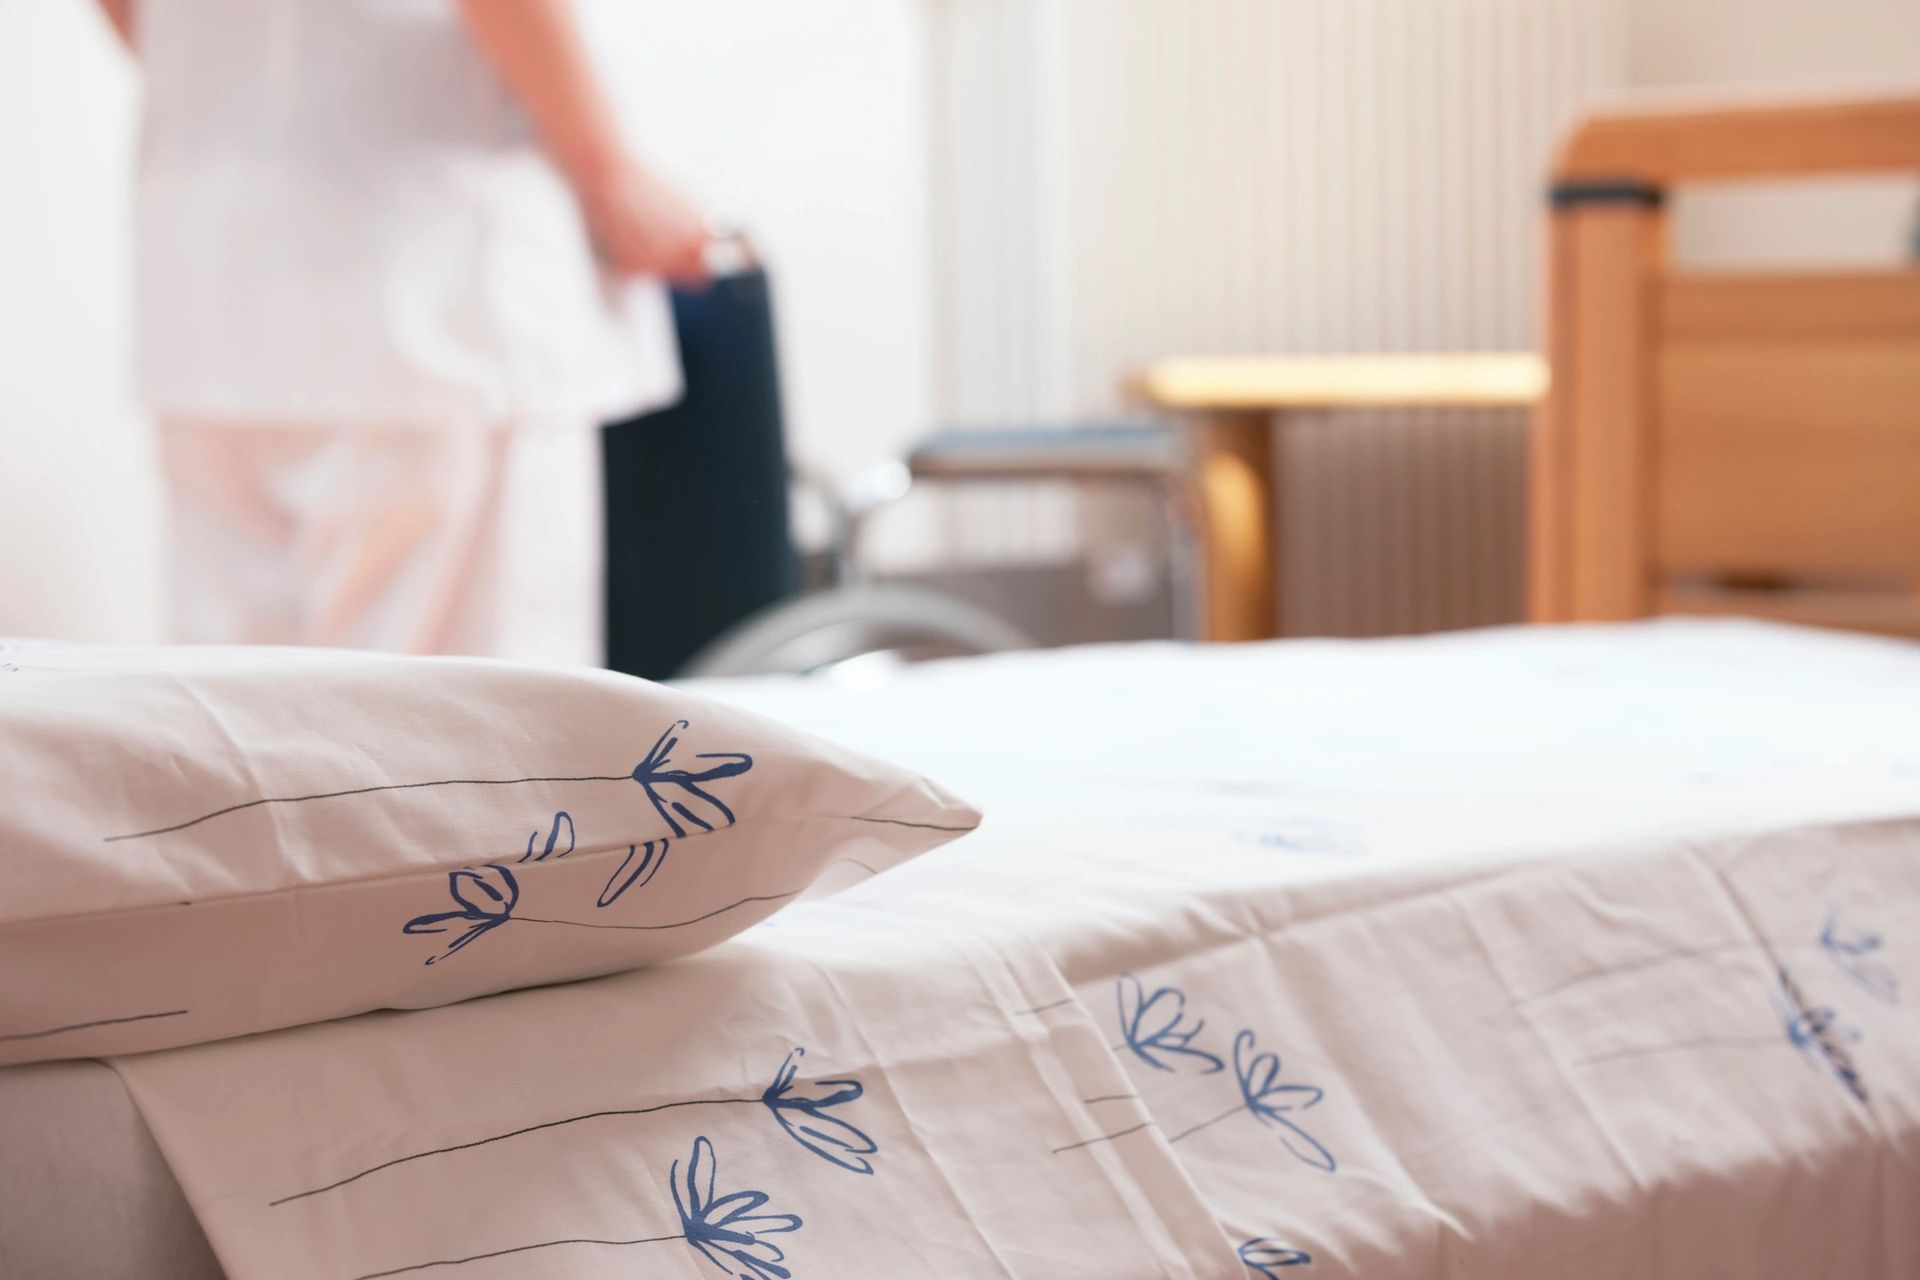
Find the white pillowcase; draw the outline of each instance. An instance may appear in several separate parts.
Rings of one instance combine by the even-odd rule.
[[[798,897],[859,882],[977,825],[978,812],[921,777],[732,708],[617,674],[536,669],[486,661],[267,648],[11,648],[0,658],[0,1063],[144,1051],[391,1007],[414,1008],[648,964],[711,947]]]

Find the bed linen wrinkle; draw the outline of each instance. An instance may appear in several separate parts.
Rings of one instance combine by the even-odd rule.
[[[1196,1262],[1215,1256],[1203,1247],[1209,1226],[1220,1235],[1218,1257],[1223,1261],[1231,1257],[1232,1242],[1218,1225],[1203,1196],[1160,1132],[1145,1099],[1137,1092],[1082,1007],[1083,1018],[1070,1025],[1050,1024],[1050,1036],[1078,1049],[1060,1054],[1060,1063],[1072,1072],[1056,1096],[1063,1119],[1078,1114],[1090,1130],[1098,1127],[1095,1106],[1141,1116],[1146,1140],[1136,1143],[1103,1143],[1104,1150],[1094,1158],[1145,1237],[1156,1249],[1163,1277],[1186,1277],[1208,1274],[1194,1269]],[[1188,1238],[1188,1249],[1178,1247],[1183,1234]]]
[[[1635,1197],[1632,1188],[1637,1183],[1648,1202],[1658,1199],[1662,1190],[1661,1185],[1646,1183],[1623,1148],[1618,1135],[1604,1118],[1604,1107],[1581,1083],[1574,1080],[1565,1060],[1568,1055],[1542,1045],[1542,1051],[1553,1066],[1568,1097],[1580,1103],[1580,1110],[1591,1126],[1603,1133],[1609,1150],[1623,1173],[1628,1174],[1627,1188],[1619,1198],[1629,1202]],[[1473,924],[1475,943],[1491,963],[1491,950],[1477,919]],[[1456,915],[1465,915],[1456,894],[1451,896],[1451,910]],[[1503,981],[1494,988],[1510,997],[1514,989],[1512,983]],[[1524,1019],[1537,1040],[1539,1030],[1533,1017],[1529,1016]],[[1401,1134],[1401,1144],[1404,1148],[1412,1140],[1411,1135]],[[1628,1232],[1622,1234],[1631,1239],[1644,1238]],[[1466,1238],[1473,1239],[1473,1233],[1467,1233]]]
[[[1901,1147],[1877,1109],[1859,1108],[1867,1113],[1865,1121],[1849,1114],[1875,1137],[1868,1151],[1875,1168],[1874,1179],[1881,1192],[1873,1201],[1877,1211],[1874,1229],[1866,1237],[1875,1245],[1875,1264],[1884,1274],[1894,1274],[1889,1265],[1894,1252],[1888,1241],[1895,1222],[1907,1221],[1910,1246],[1920,1230],[1915,1228],[1912,1198],[1897,1210],[1888,1203],[1898,1194],[1896,1179],[1890,1175],[1888,1164]],[[1718,865],[1703,852],[1702,859],[1729,899],[1739,910],[1757,936],[1765,933],[1757,918],[1758,910],[1734,878],[1734,871],[1746,855],[1737,848],[1725,859],[1729,865]],[[1894,833],[1904,837],[1911,848],[1920,851],[1920,821],[1886,820],[1859,826],[1865,830]],[[1773,940],[1762,937],[1778,971],[1785,973],[1788,966],[1779,960]],[[1908,1079],[1920,1078],[1920,1056],[1908,1064]],[[1906,1146],[1920,1153],[1920,1141],[1910,1134]],[[1835,1164],[1852,1163],[1836,1153]],[[1842,827],[1842,840],[1854,834]],[[1909,1121],[1920,1121],[1920,1114],[1909,1114]],[[1754,840],[1756,849],[1764,846],[1763,838]],[[1913,1163],[1920,1167],[1919,1153]],[[1915,1171],[1908,1169],[1909,1180]]]
[[[1500,976],[1511,1012],[1539,1046],[1543,1061],[1552,1065],[1567,1098],[1578,1104],[1578,1111],[1611,1160],[1627,1195],[1605,1187],[1588,1187],[1587,1194],[1615,1214],[1632,1214],[1632,1205],[1638,1203],[1643,1230],[1620,1233],[1622,1240],[1639,1254],[1621,1261],[1626,1270],[1651,1269],[1663,1252],[1658,1238],[1666,1216],[1660,1211],[1667,1188],[1661,1183],[1648,1181],[1627,1150],[1621,1136],[1607,1120],[1604,1103],[1580,1080],[1577,1062],[1570,1062],[1564,1047],[1556,1044],[1528,1007],[1529,1002],[1558,992],[1558,987],[1535,990],[1523,996],[1513,991],[1480,925],[1470,911],[1462,911],[1473,937],[1488,961],[1491,972]],[[1562,868],[1553,873],[1570,895],[1589,898],[1570,868]]]
[[[1910,1133],[1905,1144],[1898,1143],[1878,1111],[1871,1113],[1880,1141],[1874,1143],[1869,1153],[1874,1165],[1874,1180],[1881,1193],[1874,1199],[1877,1211],[1874,1229],[1868,1237],[1875,1249],[1872,1265],[1883,1274],[1895,1274],[1894,1261],[1903,1251],[1893,1238],[1900,1224],[1906,1223],[1907,1253],[1920,1252],[1914,1241],[1920,1230],[1914,1223],[1915,1215],[1911,1195],[1897,1203],[1903,1179],[1891,1168],[1903,1145],[1910,1153],[1904,1181],[1915,1181],[1915,1166],[1920,1166],[1920,1141]],[[1898,832],[1912,848],[1920,849],[1920,821],[1903,821],[1898,819],[1860,825],[1863,830]],[[1749,853],[1739,850],[1728,857],[1728,866],[1716,869],[1728,893],[1746,905],[1748,896],[1732,875]],[[1920,1077],[1920,1055],[1906,1064],[1909,1078]],[[1835,1153],[1835,1164],[1858,1157]],[[1909,1114],[1909,1122],[1920,1122],[1920,1115]]]
[[[967,1198],[941,1160],[939,1142],[921,1142],[920,1149],[926,1152],[938,1176],[938,1193],[959,1210],[957,1221],[963,1223],[967,1234],[984,1248],[997,1266],[999,1274],[1012,1280],[1020,1274],[1010,1266],[997,1245],[980,1231],[976,1218],[967,1211]],[[866,1035],[858,1020],[850,1020],[849,1024],[862,1046],[865,1056],[889,1082],[889,1092],[907,1129],[917,1135],[926,1135],[929,1127],[916,1116],[914,1108],[893,1082],[894,1075],[905,1065],[881,1052]],[[827,967],[815,961],[809,965],[827,988],[838,998],[842,1009],[857,1007]],[[929,1268],[928,1274],[939,1274],[934,1261],[923,1257],[918,1260]]]
[[[1410,1165],[1410,1156],[1427,1154],[1405,1139],[1391,1137],[1382,1126],[1383,1101],[1406,1090],[1407,1080],[1369,1069],[1364,1058],[1354,1065],[1339,1061],[1335,1048],[1323,1042],[1323,1025],[1305,1021],[1289,1032],[1285,1056],[1290,1061],[1317,1061],[1328,1069],[1321,1078],[1339,1081],[1349,1100],[1341,1114],[1348,1134],[1360,1133],[1386,1164],[1382,1168],[1369,1168],[1351,1163],[1342,1165],[1342,1173],[1349,1178],[1374,1178],[1384,1190],[1409,1197],[1414,1210],[1431,1218],[1438,1259],[1443,1260],[1448,1239],[1472,1240],[1473,1228],[1429,1191]],[[1408,1048],[1405,1056],[1420,1059],[1433,1074],[1435,1062],[1443,1060],[1447,1038],[1433,1022],[1412,1021],[1410,1025],[1432,1029],[1423,1047]],[[1268,971],[1298,975],[1301,964],[1283,964],[1279,951],[1289,940],[1271,936],[1260,940],[1270,959]],[[1321,967],[1321,953],[1310,948],[1303,936],[1292,943],[1300,961],[1311,967]],[[1393,988],[1413,1010],[1421,1010],[1419,994],[1410,983]],[[1382,914],[1403,910],[1414,899],[1383,904]],[[1438,901],[1452,907],[1452,890],[1437,894]],[[1475,1138],[1485,1136],[1486,1124],[1475,1125]],[[1311,1045],[1315,1054],[1301,1053],[1299,1044]],[[1327,926],[1316,923],[1303,926],[1304,931]],[[1381,988],[1372,987],[1368,994],[1371,999]]]
[[[1467,936],[1471,939],[1508,1002],[1507,1008],[1538,1050],[1542,1063],[1552,1064],[1566,1099],[1573,1104],[1613,1163],[1622,1180],[1644,1196],[1646,1189],[1632,1163],[1590,1097],[1582,1089],[1542,1029],[1520,1005],[1471,909],[1461,901],[1459,890],[1448,890],[1444,896],[1457,913]],[[1651,1259],[1615,1258],[1624,1274],[1634,1274],[1636,1269],[1649,1266]],[[1470,1238],[1465,1230],[1460,1230],[1461,1239]],[[1640,1242],[1636,1239],[1626,1247],[1633,1248]]]
[[[930,914],[914,922],[921,931],[952,939],[952,952],[993,999],[1001,1023],[994,1030],[1011,1036],[1024,1049],[1025,1061],[1064,1121],[1086,1110],[1088,1093],[1127,1087],[1099,1033],[1054,966],[1017,936],[988,921],[962,925]],[[1183,1261],[1166,1210],[1184,1201],[1189,1223],[1212,1224],[1203,1203],[1177,1161],[1163,1149],[1156,1159],[1124,1161],[1119,1172],[1108,1169],[1107,1186],[1121,1201],[1162,1268],[1157,1274],[1173,1278],[1197,1275]],[[920,1144],[941,1172],[943,1189],[964,1211],[969,1224],[991,1215],[978,1212],[956,1174],[947,1168],[941,1142],[929,1140]],[[951,1056],[902,1058],[884,1054],[854,1026],[873,1061],[884,1071],[949,1064]],[[1016,1268],[998,1245],[974,1228],[974,1232],[1008,1277],[1048,1274],[1029,1267]],[[920,1122],[896,1090],[903,1118],[914,1131],[930,1137],[940,1126]],[[815,968],[848,1008],[855,1007],[831,971],[814,962]],[[879,906],[842,897],[833,903],[835,909],[886,913]],[[1031,1011],[1040,1007],[1080,1015],[1039,1023]],[[1069,1052],[1064,1042],[1078,1041],[1092,1052]]]
[[[1124,1087],[1124,1078],[1113,1071],[1114,1061],[1099,1045],[1100,1036],[1076,1001],[1043,1000],[1039,1003],[1081,1015],[1066,1021],[1049,1020],[1041,1030],[1028,1012],[1036,985],[1054,991],[1065,988],[1058,974],[1041,956],[990,923],[966,926],[926,917],[918,925],[957,938],[955,949],[984,988],[999,995],[997,1011],[1025,1051],[1025,1061],[1063,1121],[1084,1110],[1087,1091]],[[1181,1280],[1216,1274],[1239,1276],[1240,1272],[1226,1263],[1233,1255],[1224,1235],[1219,1235],[1216,1251],[1201,1252],[1227,1270],[1193,1270],[1192,1240],[1186,1249],[1178,1247],[1165,1211],[1184,1200],[1190,1224],[1201,1224],[1202,1235],[1219,1232],[1179,1165],[1162,1149],[1158,1159],[1122,1161],[1119,1170],[1108,1168],[1105,1182],[1141,1233],[1137,1262],[1153,1262],[1151,1274]],[[1042,1254],[1021,1255],[1018,1262],[989,1238],[980,1237],[1007,1277],[1068,1274],[1058,1269],[1063,1259]],[[950,1169],[938,1140],[922,1143],[941,1173],[943,1187],[966,1209],[969,1222],[994,1216],[985,1206],[970,1203],[958,1170]],[[1049,1044],[1075,1040],[1094,1052],[1046,1052]],[[916,1131],[931,1134],[938,1126],[922,1125],[902,1100],[902,1113]],[[996,1091],[1009,1082],[996,1077]],[[842,903],[857,911],[861,904]],[[1015,999],[1004,998],[1009,986]],[[1171,1177],[1179,1187],[1165,1185]],[[1022,979],[1028,972],[1037,982]]]
[[[1141,967],[1140,973],[1162,977],[1174,966],[1191,975],[1215,964],[1236,972],[1302,976],[1299,965],[1282,963],[1282,952],[1294,942],[1289,937],[1270,934],[1242,937],[1229,946],[1218,941],[1200,953],[1170,952],[1158,965]],[[1176,1144],[1206,1129],[1227,1138],[1224,1144],[1199,1138],[1195,1146],[1180,1146],[1184,1162],[1199,1174],[1217,1159],[1220,1144],[1233,1151],[1232,1129],[1216,1129],[1222,1119],[1232,1126],[1251,1104],[1245,1097],[1240,1103],[1197,1124],[1181,1125],[1178,1118],[1190,1113],[1205,1114],[1213,1104],[1199,1104],[1191,1097],[1176,1104],[1162,1102],[1165,1090],[1151,1088],[1157,1078],[1123,1057],[1138,1085]],[[1385,1168],[1356,1167],[1343,1163],[1340,1167],[1341,1178],[1372,1183],[1404,1199],[1409,1197],[1431,1214],[1437,1233],[1450,1228],[1464,1233],[1467,1229],[1419,1189],[1418,1181],[1404,1168],[1393,1178]],[[1290,1028],[1274,1041],[1284,1064],[1306,1063],[1334,1067],[1332,1051],[1320,1043],[1313,1027]],[[1360,1091],[1355,1089],[1340,1126],[1351,1142],[1356,1126],[1375,1129],[1370,1109]],[[1312,1114],[1323,1118],[1315,1126],[1316,1132],[1329,1133],[1326,1108],[1316,1108]],[[1353,1081],[1337,1070],[1326,1075],[1314,1075],[1314,1079],[1342,1079],[1348,1085]],[[1266,959],[1258,967],[1248,964],[1236,951]],[[1314,1256],[1322,1263],[1334,1260],[1317,1249]],[[1304,952],[1295,958],[1312,963],[1314,953]],[[1184,984],[1187,990],[1200,990],[1200,984],[1191,980]],[[1227,1019],[1222,1028],[1239,1026],[1239,1020]],[[1205,1022],[1215,1021],[1215,1013],[1207,1012]],[[1301,1045],[1311,1045],[1314,1052],[1303,1052]],[[1288,1068],[1288,1078],[1297,1078],[1298,1073]],[[1387,1150],[1384,1140],[1379,1148]]]
[[[1878,877],[1880,894],[1913,920],[1915,854],[1920,846],[1902,826],[1876,822],[1730,839],[1716,844],[1688,843],[1676,860],[1691,865],[1710,892],[1695,895],[1699,901],[1721,900],[1721,915],[1738,918],[1755,941],[1744,955],[1726,956],[1715,963],[1746,971],[1741,982],[1705,988],[1738,996],[1732,1008],[1749,1007],[1759,1024],[1773,1021],[1772,1044],[1743,1051],[1764,1083],[1743,1083],[1740,1057],[1723,1054],[1702,1064],[1730,1089],[1748,1092],[1761,1109],[1739,1117],[1747,1133],[1727,1132],[1718,1168],[1668,1160],[1644,1207],[1652,1237],[1674,1253],[1699,1236],[1710,1209],[1722,1219],[1755,1213],[1771,1224],[1786,1215],[1766,1210],[1768,1187],[1787,1188],[1798,1170],[1815,1170],[1795,1204],[1826,1203],[1821,1218],[1839,1220],[1846,1202],[1860,1203],[1859,1164],[1837,1155],[1869,1144],[1881,1152],[1898,1149],[1887,1129],[1889,1106],[1906,1110],[1907,1143],[1913,1142],[1913,1103],[1906,1097],[1916,1073],[1882,1076],[1907,1087],[1862,1106],[1828,1080],[1790,1066],[1792,1025],[1784,1033],[1766,998],[1779,983],[1767,958],[1792,931],[1784,917],[1801,916],[1809,935],[1826,909],[1806,890],[1821,880],[1822,846],[1853,848],[1864,859],[1880,854],[1889,864]],[[1667,997],[1677,1012],[1690,1000],[1699,1026],[1727,1017],[1728,1002],[1698,997],[1701,985],[1674,978]],[[1824,972],[1797,961],[1795,971],[1822,1002],[1836,990],[1837,974]],[[1764,896],[1736,870],[1766,874],[1770,860],[1779,892]],[[1844,1260],[1844,1245],[1820,1263],[1834,1274],[1871,1274]],[[1661,1082],[1656,1074],[1675,1059],[1646,1058],[1649,1089]],[[1830,869],[1852,870],[1856,887],[1867,883],[1856,870],[1826,857]],[[1863,1050],[1889,1040],[1870,1027]],[[1903,1277],[1912,1270],[1913,1261],[1884,1273]],[[1756,1085],[1783,1096],[1775,1101],[1754,1092]],[[1910,1259],[1920,1260],[1920,1246],[1910,1242]],[[1811,1129],[1825,1130],[1824,1138],[1813,1140]]]
[[[244,752],[240,751],[237,740],[226,722],[189,682],[172,672],[162,672],[168,682],[228,744],[225,758],[236,761],[248,781],[257,785],[257,779]],[[193,896],[191,888],[195,878],[182,873],[175,861],[180,855],[163,848],[149,853],[157,854],[157,861],[169,874],[173,890],[168,896],[175,900],[187,900]],[[171,765],[179,762],[180,757],[175,756],[166,761]],[[281,834],[276,827],[273,835],[277,843]],[[26,921],[8,923],[33,923],[30,916]]]

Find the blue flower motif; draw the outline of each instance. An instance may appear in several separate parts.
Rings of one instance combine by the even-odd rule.
[[[829,1091],[820,1096],[811,1097],[793,1092],[798,1063],[805,1051],[798,1047],[789,1052],[761,1099],[784,1130],[800,1144],[839,1168],[870,1175],[874,1167],[865,1157],[878,1152],[874,1140],[844,1119],[826,1114],[831,1108],[860,1099],[864,1087],[854,1079],[821,1080],[815,1086]]]
[[[487,932],[510,921],[519,896],[517,882],[508,868],[488,863],[485,867],[455,870],[449,874],[449,892],[461,910],[424,915],[408,921],[402,928],[405,934],[435,934],[447,932],[453,922],[467,922],[470,927],[449,945],[444,953],[429,957],[425,963],[431,966],[439,959],[452,955]]]
[[[1899,1004],[1899,979],[1874,953],[1881,951],[1884,943],[1880,934],[1864,930],[1845,937],[1840,931],[1837,910],[1829,915],[1819,939],[1820,945],[1832,961],[1848,978],[1874,998],[1888,1004]]]
[[[738,776],[752,768],[752,757],[743,753],[700,753],[694,759],[720,762],[700,771],[671,767],[671,753],[679,744],[674,730],[688,728],[688,722],[680,719],[669,726],[648,754],[632,771],[632,778],[642,786],[653,805],[676,837],[685,837],[689,832],[680,819],[704,831],[714,831],[716,817],[724,827],[736,821],[731,809],[702,786],[718,780]],[[669,788],[677,788],[685,799],[671,799],[662,794]],[[697,801],[707,807],[705,816],[687,805]]]
[[[703,1135],[695,1140],[683,1184],[677,1159],[670,1168],[670,1186],[686,1241],[715,1267],[742,1280],[790,1280],[792,1272],[780,1264],[785,1260],[783,1250],[763,1237],[796,1231],[804,1224],[796,1214],[760,1214],[770,1198],[762,1191],[741,1191],[715,1197],[716,1158],[711,1142]]]
[[[566,848],[558,853],[557,858],[563,858],[574,851],[576,841],[573,820],[567,811],[562,810],[555,813],[543,851],[537,856],[532,852],[538,835],[537,831],[530,833],[525,854],[517,862],[524,863],[530,860],[539,862],[555,855],[563,823],[566,831]]]
[[[1163,986],[1147,996],[1141,982],[1133,974],[1121,974],[1115,986],[1120,1025],[1126,1048],[1147,1065],[1161,1071],[1173,1072],[1176,1068],[1161,1061],[1156,1054],[1190,1057],[1207,1064],[1202,1074],[1212,1074],[1224,1070],[1224,1063],[1217,1055],[1191,1045],[1192,1039],[1204,1029],[1204,1019],[1196,1019],[1191,1027],[1184,1030],[1186,995],[1175,987]]]
[[[1789,1043],[1831,1074],[1857,1101],[1868,1102],[1868,1092],[1848,1047],[1861,1040],[1859,1029],[1840,1025],[1837,1012],[1829,1006],[1808,1006],[1788,969],[1779,970],[1779,987],[1773,994],[1776,1010]]]
[[[1323,1145],[1288,1117],[1288,1113],[1309,1109],[1321,1101],[1325,1093],[1319,1087],[1307,1084],[1285,1084],[1278,1081],[1281,1063],[1278,1054],[1267,1052],[1254,1054],[1250,1061],[1243,1062],[1243,1052],[1254,1048],[1255,1036],[1251,1030],[1242,1030],[1236,1035],[1233,1047],[1233,1062],[1245,1109],[1263,1124],[1277,1125],[1281,1130],[1281,1138],[1290,1153],[1305,1163],[1329,1172],[1337,1170],[1337,1162]]]
[[[1267,1238],[1255,1238],[1238,1245],[1238,1256],[1245,1266],[1268,1280],[1278,1280],[1274,1274],[1278,1269],[1311,1264],[1311,1256],[1303,1251],[1279,1246]]]
[[[631,888],[644,887],[663,866],[670,846],[670,840],[647,841],[643,846],[631,845],[622,863],[611,876],[596,901],[596,907],[609,907]]]

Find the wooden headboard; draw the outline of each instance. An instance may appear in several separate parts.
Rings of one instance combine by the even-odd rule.
[[[1665,612],[1737,612],[1826,625],[1920,635],[1920,268],[1868,273],[1705,275],[1671,268],[1665,258],[1666,197],[1675,185],[1706,181],[1887,172],[1920,176],[1919,92],[1877,99],[1600,114],[1577,127],[1559,157],[1551,189],[1548,336],[1552,383],[1535,425],[1530,596],[1536,621],[1611,620]]]

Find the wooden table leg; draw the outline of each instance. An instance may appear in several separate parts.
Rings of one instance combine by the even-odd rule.
[[[1194,457],[1202,563],[1199,575],[1203,589],[1200,636],[1209,641],[1243,641],[1270,638],[1278,634],[1274,450],[1266,411],[1219,412],[1196,424]]]

